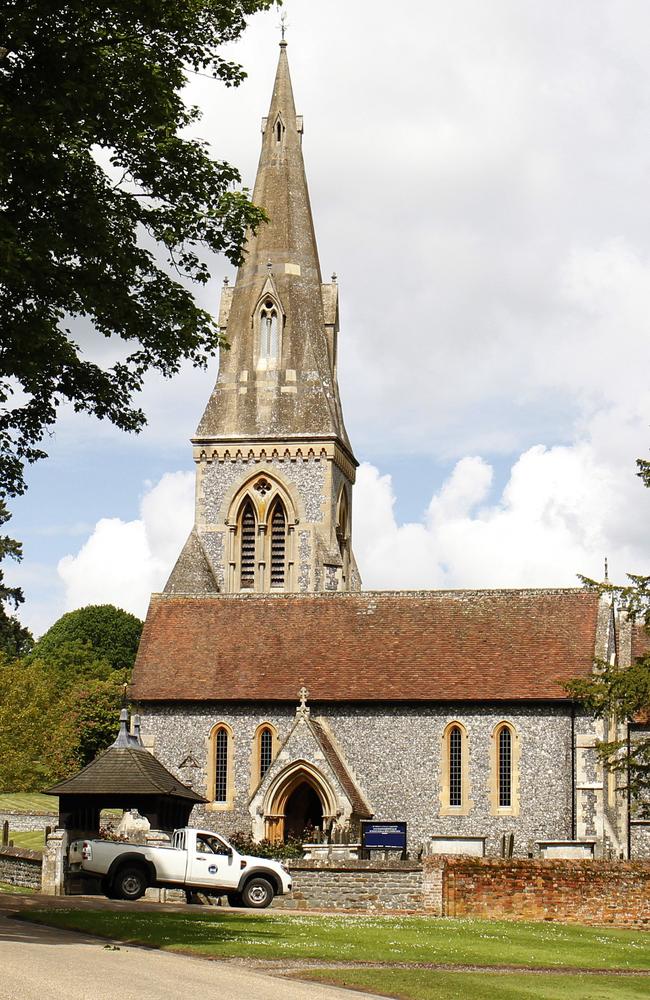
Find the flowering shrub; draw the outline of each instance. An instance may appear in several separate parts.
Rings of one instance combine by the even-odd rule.
[[[228,838],[233,847],[240,853],[276,860],[303,858],[302,842],[296,838],[289,838],[283,843],[272,843],[269,839],[264,839],[258,842],[254,841],[250,835],[238,830]]]

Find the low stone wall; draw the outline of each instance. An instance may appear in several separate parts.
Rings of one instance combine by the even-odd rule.
[[[303,861],[291,861],[288,865],[292,874],[293,890],[289,896],[276,898],[274,908],[297,909],[359,910],[380,911],[403,910],[421,910],[424,905],[422,874],[422,865],[400,861],[375,862],[362,860],[334,861]]]
[[[41,887],[42,856],[40,852],[16,848],[3,847],[0,851],[0,881],[13,885],[38,889]]]
[[[618,862],[571,860],[512,860],[464,858],[446,858],[435,856],[423,860],[425,888],[430,881],[433,888],[431,898],[435,898],[435,887],[440,881],[442,888],[442,913],[446,916],[544,920],[627,927],[650,927],[650,862]]]
[[[48,826],[53,829],[58,823],[58,814],[37,814],[4,812],[0,812],[0,830],[5,821],[9,822],[10,838],[12,831],[19,832],[41,830],[45,830]]]

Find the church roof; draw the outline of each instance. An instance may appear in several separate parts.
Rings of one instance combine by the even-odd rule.
[[[235,288],[225,287],[218,319],[231,348],[220,353],[219,377],[196,432],[195,443],[276,438],[281,440],[323,438],[339,441],[352,454],[344,425],[336,376],[333,343],[329,343],[325,324],[335,325],[337,313],[337,286],[323,285],[302,151],[302,118],[296,114],[285,41],[282,42],[269,113],[263,124],[262,147],[252,201],[264,209],[269,220],[254,234],[248,234],[245,259],[238,272]],[[269,294],[280,309],[280,364],[267,370],[256,368],[256,318],[263,298]]]
[[[310,702],[347,701],[443,701],[567,699],[564,681],[590,675],[594,657],[601,654],[610,610],[594,591],[581,589],[517,590],[287,594],[227,594],[208,597],[152,595],[134,671],[132,697],[139,700],[295,701],[301,684],[309,688]]]

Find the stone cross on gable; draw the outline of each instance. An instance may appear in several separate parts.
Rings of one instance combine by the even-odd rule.
[[[298,696],[300,700],[300,703],[296,711],[296,715],[308,716],[310,711],[307,705],[307,700],[309,696],[309,692],[303,684],[298,693]]]

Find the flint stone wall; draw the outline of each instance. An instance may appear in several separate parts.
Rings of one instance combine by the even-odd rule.
[[[650,861],[650,821],[633,821],[631,825],[630,835],[631,845],[631,855],[634,860],[646,860]]]
[[[0,851],[0,881],[12,885],[37,889],[41,888],[42,854],[39,852],[16,848],[2,847]]]
[[[415,857],[432,836],[486,836],[486,854],[499,856],[503,833],[513,833],[515,856],[526,857],[539,840],[571,839],[571,711],[565,706],[479,705],[392,705],[388,706],[312,705],[312,717],[326,719],[376,820],[404,820],[408,824],[408,852]],[[194,809],[191,822],[229,835],[238,830],[250,832],[252,824],[250,810],[252,753],[255,730],[264,721],[276,726],[281,745],[295,720],[295,706],[266,703],[208,703],[142,704],[143,734],[155,736],[154,752],[169,769],[203,795],[207,786],[206,766],[209,733],[216,722],[228,722],[234,733],[234,804],[231,810]],[[493,816],[490,801],[490,735],[502,719],[515,726],[520,742],[519,816]],[[468,733],[470,798],[472,805],[467,816],[440,816],[441,742],[445,727],[453,720],[461,721]],[[179,767],[189,756],[198,763],[196,768]]]
[[[9,834],[10,840],[12,831],[19,832],[41,830],[45,830],[47,826],[54,828],[58,823],[58,813],[46,814],[42,814],[36,813],[32,814],[24,813],[0,812],[0,829],[6,820],[9,824]]]
[[[398,861],[379,863],[359,860],[342,862],[312,861],[289,861],[294,888],[290,895],[276,898],[273,905],[277,909],[305,909],[386,911],[423,910],[425,903],[421,866]]]

